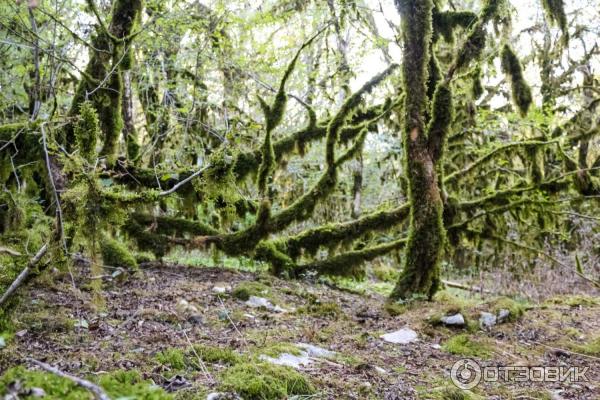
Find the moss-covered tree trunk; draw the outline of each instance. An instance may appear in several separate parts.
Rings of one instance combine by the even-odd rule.
[[[431,0],[395,0],[402,17],[404,54],[403,69],[403,84],[406,95],[404,107],[404,125],[403,140],[405,151],[405,166],[409,184],[408,189],[411,208],[410,213],[410,230],[405,252],[402,273],[391,295],[392,299],[405,299],[417,295],[432,296],[439,284],[439,266],[444,236],[444,229],[442,221],[443,204],[438,179],[435,156],[430,147],[425,126],[425,116],[427,101],[427,68],[431,43],[433,5]]]

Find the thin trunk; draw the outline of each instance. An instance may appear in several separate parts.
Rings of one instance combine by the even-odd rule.
[[[139,148],[138,135],[135,126],[135,118],[133,102],[133,96],[131,74],[131,70],[123,71],[123,92],[122,103],[123,125],[123,137],[126,143],[127,157],[130,160],[135,160],[139,154]]]

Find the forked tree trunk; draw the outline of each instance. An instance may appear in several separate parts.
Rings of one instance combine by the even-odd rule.
[[[405,166],[409,184],[408,193],[411,206],[409,235],[404,256],[402,273],[391,295],[391,299],[406,299],[416,295],[433,296],[439,285],[439,266],[444,238],[444,229],[442,221],[443,206],[434,156],[430,150],[424,122],[427,102],[427,67],[430,49],[432,25],[432,0],[396,0],[396,4],[401,14],[402,20],[404,53],[403,70],[403,84],[406,97],[404,108],[404,125],[403,140],[405,151]]]

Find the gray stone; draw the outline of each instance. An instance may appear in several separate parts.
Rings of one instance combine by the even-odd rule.
[[[449,316],[445,316],[440,319],[440,321],[444,324],[448,326],[464,326],[465,324],[465,320],[462,314],[458,313],[457,314]]]
[[[500,309],[497,317],[498,323],[502,323],[507,321],[510,315],[510,311],[507,309]]]
[[[481,328],[484,329],[488,329],[497,324],[497,318],[495,315],[488,312],[481,312],[480,315],[479,323]]]
[[[277,305],[273,305],[268,299],[261,297],[254,296],[250,296],[250,298],[244,303],[247,305],[254,308],[264,308],[270,311],[281,313],[287,312],[289,311]]]
[[[417,334],[414,330],[407,328],[402,328],[400,330],[382,335],[380,336],[384,341],[396,344],[408,344],[418,340]]]

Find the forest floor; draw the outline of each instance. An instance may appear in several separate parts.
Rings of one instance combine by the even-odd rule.
[[[28,357],[51,364],[62,371],[97,382],[116,398],[181,399],[205,399],[208,393],[241,387],[250,399],[276,398],[283,393],[304,393],[288,384],[308,385],[306,393],[292,398],[304,399],[600,399],[600,298],[582,295],[556,298],[537,304],[512,303],[506,299],[463,297],[444,290],[433,302],[419,302],[386,310],[384,297],[375,293],[354,293],[321,283],[282,280],[263,274],[220,268],[201,268],[172,265],[144,268],[126,280],[105,282],[102,302],[94,295],[89,282],[81,279],[38,280],[22,290],[19,304],[12,318],[13,330],[0,353],[0,394],[28,394],[34,386],[43,389],[49,398],[92,398],[90,392],[62,388],[62,396],[50,387],[51,378],[35,374]],[[453,363],[469,357],[486,366],[589,366],[586,382],[483,382],[469,391],[458,390],[450,380]],[[288,368],[270,370],[260,354],[275,358],[282,353],[298,354],[296,343],[308,343],[336,353],[323,357],[313,357],[295,372]],[[502,304],[510,309],[516,318],[522,309],[525,313],[515,320],[484,329],[476,322],[480,311],[490,311]],[[387,343],[380,335],[408,327],[417,333],[419,340],[406,344]],[[434,323],[441,315],[459,312],[468,320],[465,328],[453,328]],[[137,387],[151,381],[172,393],[143,391],[128,397],[127,389],[116,389],[118,385]],[[245,300],[251,295],[262,296],[285,312],[250,307]],[[140,372],[102,381],[103,376],[116,377],[114,370],[128,370]],[[273,387],[286,380],[288,387]],[[263,391],[253,398],[252,390]],[[275,375],[279,382],[270,382]]]

